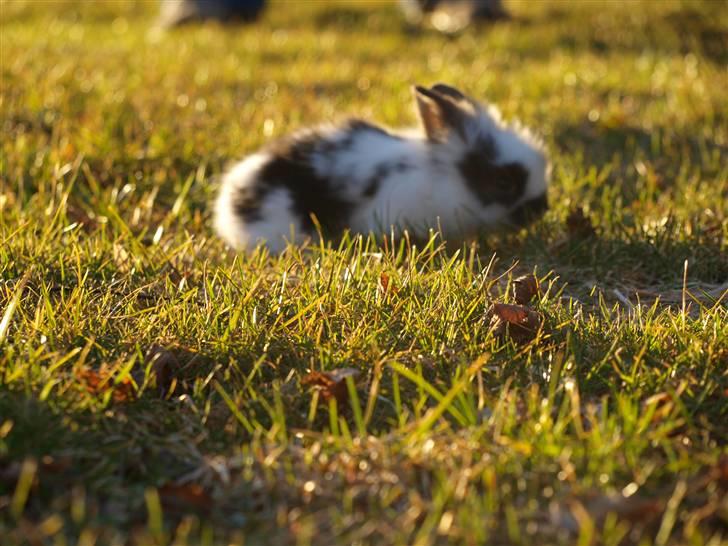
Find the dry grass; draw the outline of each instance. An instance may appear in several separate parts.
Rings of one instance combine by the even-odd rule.
[[[224,28],[209,24],[161,34],[151,28],[157,10],[154,2],[5,2],[0,5],[2,130],[0,145],[0,544],[533,544],[722,544],[726,540],[728,476],[728,319],[726,307],[728,213],[726,11],[719,2],[511,2],[514,19],[452,37],[406,27],[394,4],[374,2],[276,3],[255,26]],[[289,248],[281,257],[236,256],[213,237],[208,223],[216,176],[227,162],[296,127],[354,113],[395,125],[413,122],[409,84],[450,81],[501,106],[506,116],[520,118],[543,134],[555,162],[551,211],[529,232],[488,235],[462,249],[447,249],[436,236],[426,245],[356,240],[306,249]],[[489,328],[492,303],[513,303],[513,279],[535,271],[542,290],[528,305],[542,323],[533,340],[517,343]]]

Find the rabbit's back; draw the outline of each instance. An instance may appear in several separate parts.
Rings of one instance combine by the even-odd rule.
[[[215,228],[227,242],[236,247],[251,249],[261,240],[274,252],[284,246],[284,237],[295,242],[316,233],[315,219],[326,234],[334,234],[352,226],[357,211],[377,196],[388,178],[415,167],[406,158],[411,155],[411,145],[408,141],[381,128],[355,118],[337,126],[306,130],[275,142],[270,146],[238,163],[224,175],[221,189],[216,205]],[[374,222],[368,221],[359,231],[374,230]]]

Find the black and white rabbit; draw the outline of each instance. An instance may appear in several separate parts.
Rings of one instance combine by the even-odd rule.
[[[431,228],[439,229],[446,240],[457,242],[485,228],[497,225],[525,226],[547,209],[548,161],[541,146],[526,129],[505,125],[494,107],[484,107],[450,86],[438,84],[430,88],[415,86],[414,95],[424,130],[396,133],[360,120],[352,120],[336,126],[304,130],[274,143],[233,166],[224,176],[215,211],[215,227],[220,236],[234,247],[251,251],[262,242],[274,253],[282,252],[287,242],[299,243],[321,231],[326,236],[338,236],[347,228],[354,233],[381,235],[406,229],[416,238],[425,238]]]

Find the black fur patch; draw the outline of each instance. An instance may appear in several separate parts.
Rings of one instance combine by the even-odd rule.
[[[366,197],[373,197],[377,192],[383,180],[395,173],[402,173],[413,167],[403,160],[399,160],[394,162],[388,162],[378,166],[368,180],[367,185],[362,194]]]
[[[256,188],[244,187],[237,190],[232,200],[232,204],[235,214],[243,219],[247,222],[254,222],[262,219],[260,211],[262,193]]]
[[[315,215],[325,233],[336,233],[346,228],[354,205],[336,189],[348,185],[349,181],[329,178],[319,175],[312,164],[314,156],[326,157],[346,150],[354,145],[358,134],[365,131],[373,132],[392,139],[401,138],[387,132],[383,129],[362,120],[350,119],[331,133],[313,130],[276,141],[267,148],[270,158],[261,168],[252,187],[241,189],[233,201],[235,212],[247,222],[262,220],[261,209],[265,196],[275,189],[286,189],[292,199],[292,212],[298,216],[304,229],[312,235],[316,230],[310,215]],[[371,178],[365,192],[370,190],[374,196],[383,177],[398,169],[408,167],[396,164],[387,166],[387,171]]]
[[[373,197],[377,192],[381,183],[382,179],[380,177],[373,176],[369,180],[365,189],[363,192],[363,196],[368,197]]]
[[[288,190],[292,201],[292,211],[300,218],[302,225],[307,232],[312,234],[315,230],[311,215],[315,215],[324,230],[328,232],[339,231],[345,227],[353,205],[339,194],[334,188],[330,180],[317,174],[312,164],[312,157],[321,136],[313,134],[306,139],[289,141],[287,145],[280,145],[275,154],[263,167],[259,175],[259,187],[266,193],[274,189],[281,188]]]
[[[342,123],[337,129],[336,133],[338,137],[334,139],[327,135],[319,134],[319,139],[317,151],[327,154],[332,154],[346,150],[352,147],[362,132],[369,132],[395,140],[400,140],[399,136],[391,134],[382,128],[360,119],[352,118]]]
[[[459,169],[469,188],[484,205],[499,204],[506,206],[511,206],[523,195],[528,177],[528,171],[522,164],[515,162],[497,164],[497,151],[495,143],[492,137],[483,137],[464,156],[458,165]]]
[[[342,129],[348,130],[351,135],[363,131],[368,131],[376,133],[380,135],[400,140],[400,137],[392,134],[380,127],[363,120],[355,118],[350,118],[344,122]]]

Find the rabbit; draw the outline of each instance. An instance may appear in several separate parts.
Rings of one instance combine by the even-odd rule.
[[[217,233],[233,247],[250,252],[262,243],[274,254],[280,253],[288,242],[298,244],[319,234],[329,237],[339,236],[347,229],[356,234],[402,234],[405,229],[416,239],[425,239],[432,229],[438,229],[449,244],[463,241],[482,230],[500,225],[524,227],[547,210],[547,188],[550,167],[542,144],[526,129],[504,125],[495,107],[484,107],[454,88],[441,83],[428,88],[416,85],[412,90],[423,130],[395,132],[355,118],[338,125],[306,129],[273,143],[236,164],[224,176],[215,206],[214,221]]]

